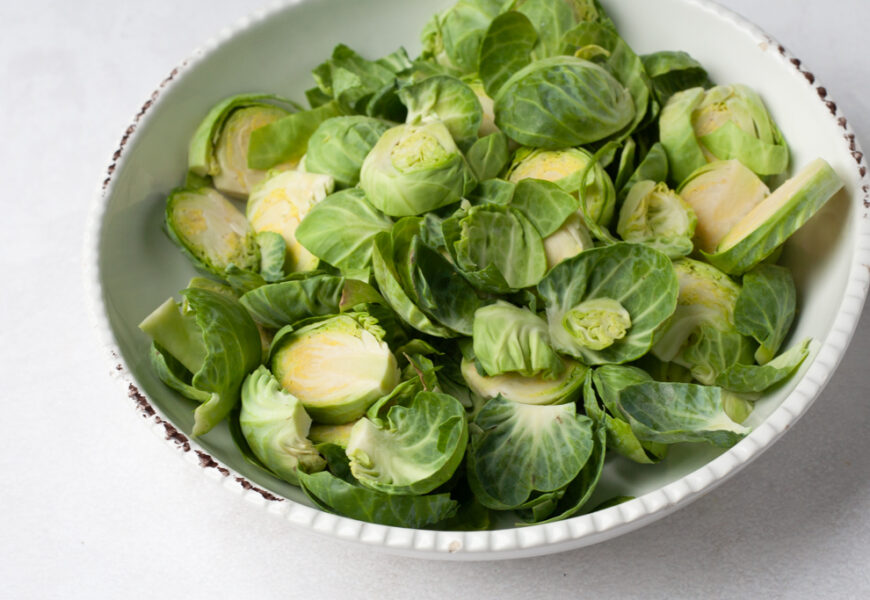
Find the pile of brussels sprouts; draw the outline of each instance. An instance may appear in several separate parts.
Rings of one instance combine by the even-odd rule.
[[[412,61],[403,49],[372,62],[342,44],[313,73],[316,85],[306,93],[309,109],[271,94],[237,95],[214,106],[190,141],[188,182],[168,195],[165,216],[166,233],[206,276],[192,279],[179,302],[170,298],[140,324],[153,341],[150,357],[161,381],[197,403],[193,435],[203,435],[225,419],[241,453],[261,470],[301,488],[319,508],[354,518],[390,525],[450,529],[488,528],[497,523],[541,524],[591,510],[589,501],[607,462],[661,462],[672,444],[702,442],[729,448],[750,431],[743,424],[759,394],[789,377],[809,354],[809,339],[783,350],[797,307],[791,272],[776,264],[782,244],[843,186],[829,164],[818,158],[787,179],[789,148],[758,94],[743,85],[714,85],[701,65],[684,52],[665,51],[639,57],[619,35],[597,0],[462,0],[425,25],[423,54]]]

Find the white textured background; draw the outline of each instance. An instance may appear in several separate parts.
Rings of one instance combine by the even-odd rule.
[[[154,0],[150,2],[5,0],[0,3],[0,181],[4,217],[0,222],[0,448],[0,598],[23,598],[339,598],[603,598],[869,598],[870,590],[870,386],[867,381],[870,352],[870,323],[865,317],[841,367],[808,414],[766,454],[712,493],[664,520],[609,542],[561,555],[517,561],[457,564],[397,558],[306,534],[223,490],[151,433],[117,384],[90,328],[80,280],[82,237],[92,194],[125,127],[157,84],[193,48],[263,3],[226,0]],[[866,146],[870,143],[870,0],[722,0],[788,46],[823,81]]]

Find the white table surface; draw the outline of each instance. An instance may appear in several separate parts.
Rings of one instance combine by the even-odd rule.
[[[92,195],[124,128],[154,87],[193,48],[262,3],[227,0],[165,0],[146,2],[32,0],[0,3],[0,184],[3,190],[2,257],[0,264],[0,445],[0,598],[203,598],[460,598],[473,595],[497,598],[590,597],[870,598],[870,387],[866,381],[870,349],[870,320],[864,319],[839,370],[807,415],[773,448],[721,487],[676,514],[638,531],[592,547],[543,558],[489,563],[448,563],[399,558],[305,533],[226,492],[152,433],[109,372],[110,366],[90,328],[81,280],[82,238]],[[779,39],[819,75],[866,145],[870,143],[869,1],[723,0]]]

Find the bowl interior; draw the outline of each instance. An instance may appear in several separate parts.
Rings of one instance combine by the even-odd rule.
[[[109,188],[99,241],[99,278],[109,321],[124,359],[146,397],[180,430],[190,433],[194,404],[166,388],[153,374],[147,359],[148,340],[135,325],[165,298],[178,294],[195,271],[160,230],[165,199],[169,191],[184,181],[187,143],[199,120],[214,103],[231,94],[266,90],[304,101],[303,91],[313,85],[309,71],[329,55],[339,41],[374,59],[404,45],[412,56],[419,51],[418,34],[430,16],[453,1],[368,0],[361,2],[314,0],[289,5],[225,41],[184,69],[152,106],[124,151]],[[710,7],[692,0],[602,0],[624,37],[638,54],[667,49],[688,51],[708,68],[714,82],[744,82],[760,92],[792,148],[793,165],[801,166],[820,155],[828,160],[848,185],[787,244],[782,261],[794,271],[799,289],[799,314],[790,340],[812,337],[818,344],[826,339],[843,298],[854,252],[858,211],[855,163],[836,121],[811,84],[772,47]],[[618,494],[638,496],[673,482],[703,465],[722,452],[706,445],[675,447],[666,461],[653,469],[612,459],[596,495],[603,498]],[[224,424],[197,441],[222,463],[274,493],[310,505],[299,489],[253,470],[236,450]],[[812,362],[807,360],[800,373],[781,388],[759,400],[749,423],[756,426],[779,406]]]

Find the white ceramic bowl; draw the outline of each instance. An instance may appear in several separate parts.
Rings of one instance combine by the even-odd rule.
[[[413,55],[419,48],[418,33],[433,12],[453,3],[398,0],[312,0],[288,2],[254,15],[221,34],[172,71],[142,107],[120,141],[94,206],[87,244],[86,274],[97,328],[132,399],[151,424],[185,456],[260,505],[302,527],[345,540],[363,543],[398,553],[434,558],[487,559],[540,555],[588,545],[630,531],[670,513],[726,480],[767,448],[802,415],[831,376],[845,350],[860,315],[870,278],[870,239],[867,165],[847,122],[818,80],[778,43],[743,19],[707,0],[602,0],[624,37],[638,53],[667,49],[688,51],[705,65],[716,82],[743,82],[760,91],[792,147],[794,164],[801,165],[820,155],[829,161],[847,185],[815,218],[788,242],[783,260],[794,271],[798,285],[800,312],[792,338],[814,337],[816,351],[787,385],[760,401],[750,420],[754,432],[725,453],[703,445],[676,447],[666,461],[652,469],[613,460],[601,481],[599,495],[630,494],[638,498],[602,511],[550,524],[485,532],[438,532],[373,525],[325,513],[311,507],[299,489],[254,473],[237,452],[225,427],[197,440],[191,439],[192,407],[160,383],[148,366],[147,340],[135,326],[158,303],[181,289],[194,271],[162,232],[160,226],[166,193],[183,180],[188,139],[202,115],[221,98],[244,91],[271,91],[299,99],[311,84],[310,71],[341,41],[369,56],[381,56],[403,43]]]

